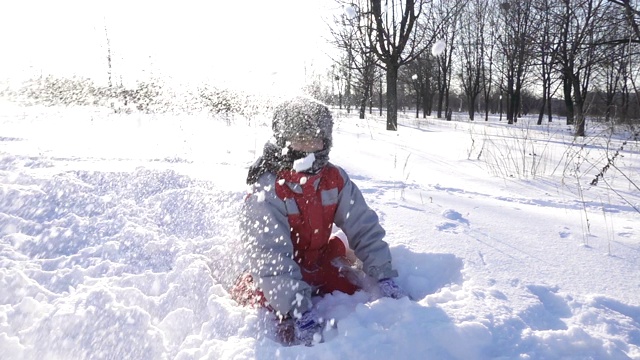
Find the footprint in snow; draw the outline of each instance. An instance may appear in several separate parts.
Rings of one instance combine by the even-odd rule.
[[[442,216],[447,219],[435,226],[437,230],[442,231],[457,233],[457,229],[461,224],[469,226],[469,221],[465,218],[460,213],[452,209],[448,209],[442,212]]]

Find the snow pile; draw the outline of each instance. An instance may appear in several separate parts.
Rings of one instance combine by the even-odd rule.
[[[318,310],[335,325],[325,332],[326,342],[310,348],[281,346],[269,336],[270,314],[237,306],[225,291],[242,268],[242,255],[238,248],[236,218],[243,201],[246,170],[268,136],[268,127],[212,126],[210,120],[185,122],[136,114],[114,116],[92,110],[54,113],[41,109],[23,109],[20,120],[9,110],[2,113],[0,129],[0,359],[123,359],[244,359],[263,358],[346,359],[430,358],[447,359],[585,359],[640,359],[640,227],[633,209],[615,198],[603,205],[600,191],[584,192],[585,202],[577,201],[570,184],[563,188],[552,178],[507,181],[489,176],[476,162],[467,160],[468,124],[428,122],[429,130],[403,125],[397,134],[384,132],[384,121],[363,129],[353,119],[337,122],[332,160],[346,168],[386,227],[401,285],[415,301],[384,299],[372,301],[363,291],[352,296],[336,293],[318,300]],[[128,140],[114,149],[112,142],[99,141],[104,130]],[[627,167],[639,168],[638,149],[625,153]],[[588,212],[591,226],[586,243],[580,218]],[[640,196],[628,190],[624,194],[637,204]]]

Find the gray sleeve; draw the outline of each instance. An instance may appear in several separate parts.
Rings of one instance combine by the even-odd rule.
[[[249,270],[271,306],[281,314],[292,314],[305,312],[311,305],[311,287],[303,281],[299,266],[293,259],[293,247],[290,237],[290,228],[284,202],[277,197],[275,190],[275,178],[273,174],[267,173],[262,175],[254,187],[253,194],[247,198],[243,208],[241,222],[243,244],[246,248],[246,259],[249,266]]]
[[[344,181],[344,187],[338,197],[338,204],[335,219],[335,224],[342,229],[348,239],[349,245],[356,255],[363,263],[363,270],[370,276],[378,280],[398,276],[397,272],[392,269],[391,256],[388,244],[384,241],[385,231],[380,224],[377,214],[367,204],[360,190],[349,178],[345,171],[338,167]]]

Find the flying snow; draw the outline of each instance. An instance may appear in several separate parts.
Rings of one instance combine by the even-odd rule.
[[[293,169],[298,172],[303,172],[311,168],[312,167],[315,160],[315,156],[312,152],[305,157],[301,159],[295,160],[293,163]]]
[[[348,19],[354,19],[357,15],[356,9],[351,5],[345,7],[345,13]]]
[[[444,51],[446,47],[446,42],[445,44],[444,40],[439,40],[433,45],[432,50],[432,54],[433,56],[437,56],[441,55]]]

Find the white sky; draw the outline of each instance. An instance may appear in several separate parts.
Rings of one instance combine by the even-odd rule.
[[[267,1],[262,0],[164,1],[92,1],[66,0],[61,1],[27,0],[1,4],[0,10],[0,79],[28,77],[41,72],[62,75],[79,75],[90,76],[99,82],[106,83],[107,73],[105,23],[108,29],[111,43],[114,80],[122,79],[125,84],[154,75],[168,76],[181,81],[223,81],[238,86],[276,87],[281,86],[295,86],[303,83],[305,70],[326,66],[329,60],[324,55],[328,47],[324,38],[327,30],[323,18],[334,4],[331,0],[289,0]]]

